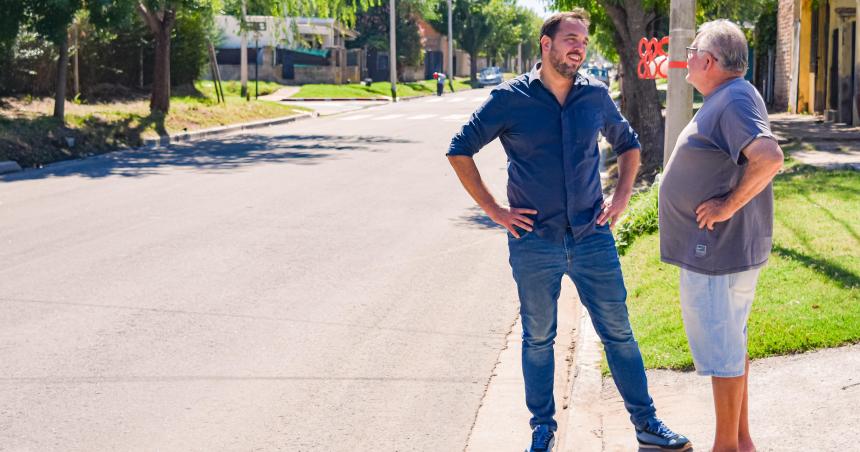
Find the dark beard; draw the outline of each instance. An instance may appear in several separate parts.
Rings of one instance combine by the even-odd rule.
[[[557,52],[551,49],[550,54],[550,62],[555,70],[564,77],[570,79],[574,79],[576,73],[579,68],[565,62],[564,62],[563,58],[558,58]]]

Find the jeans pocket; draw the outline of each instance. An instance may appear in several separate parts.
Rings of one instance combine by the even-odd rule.
[[[517,226],[513,226],[514,228],[517,232],[519,236],[519,238],[515,237],[510,231],[507,231],[508,238],[514,240],[521,240],[529,236],[534,232],[532,231],[528,231]]]

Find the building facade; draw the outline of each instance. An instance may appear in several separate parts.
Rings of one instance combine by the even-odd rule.
[[[857,35],[857,11],[860,7],[860,0],[780,0],[779,5],[776,65],[773,105],[775,110],[822,115],[826,120],[855,125],[860,125],[860,42]]]

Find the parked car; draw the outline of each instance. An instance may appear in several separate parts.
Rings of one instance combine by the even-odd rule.
[[[480,70],[477,77],[478,79],[478,83],[482,86],[494,86],[502,83],[503,79],[503,73],[499,67],[491,66],[493,67],[486,67]]]
[[[602,82],[608,86],[610,85],[609,71],[607,69],[596,66],[590,66],[585,69],[586,73],[593,77]]]

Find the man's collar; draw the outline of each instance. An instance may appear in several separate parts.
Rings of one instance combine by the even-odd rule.
[[[540,81],[540,69],[542,66],[542,62],[538,61],[534,66],[528,74],[528,83],[530,87],[535,81]],[[574,85],[580,84],[584,84],[586,79],[577,71],[574,78]]]
[[[533,67],[529,73],[528,85],[529,83],[530,87],[535,80],[539,81],[540,79],[540,74],[541,62],[537,62]]]

